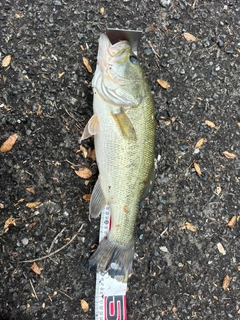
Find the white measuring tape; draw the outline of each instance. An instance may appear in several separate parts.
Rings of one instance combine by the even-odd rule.
[[[95,320],[127,320],[126,295],[127,286],[127,282],[123,282],[123,275],[111,276],[111,268],[109,272],[96,272],[96,280],[95,303]],[[107,235],[109,231],[110,221],[110,209],[108,205],[101,213],[100,229],[99,238],[99,242]]]

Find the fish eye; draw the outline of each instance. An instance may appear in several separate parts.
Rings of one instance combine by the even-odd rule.
[[[136,64],[138,63],[138,60],[136,56],[133,55],[129,57],[131,63]]]

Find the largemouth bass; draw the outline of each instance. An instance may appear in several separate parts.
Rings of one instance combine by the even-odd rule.
[[[93,103],[94,114],[85,127],[81,140],[85,139],[93,135],[97,162],[99,170],[99,176],[93,190],[90,202],[90,216],[96,218],[108,203],[110,207],[111,217],[111,228],[108,235],[101,242],[89,261],[91,266],[97,265],[98,270],[105,270],[111,267],[126,275],[131,272],[134,252],[134,227],[140,203],[147,195],[153,181],[154,171],[154,153],[155,131],[154,109],[152,96],[137,57],[133,52],[127,41],[121,41],[112,45],[106,35],[100,35],[96,70],[92,82],[94,98]]]

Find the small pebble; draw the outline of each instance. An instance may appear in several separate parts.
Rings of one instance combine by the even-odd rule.
[[[21,241],[24,246],[28,244],[29,240],[27,238],[23,238]]]
[[[148,55],[152,54],[152,50],[150,48],[146,48],[144,51],[144,54]]]

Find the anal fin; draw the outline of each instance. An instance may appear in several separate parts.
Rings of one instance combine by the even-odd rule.
[[[100,180],[99,177],[95,185],[91,196],[90,203],[89,212],[91,217],[96,218],[97,218],[106,205],[107,203],[100,184]]]

